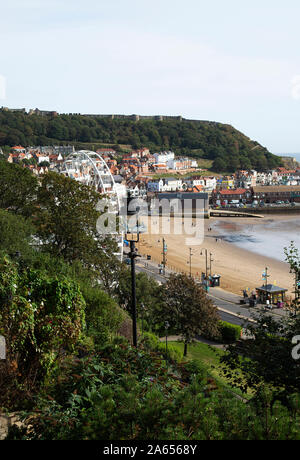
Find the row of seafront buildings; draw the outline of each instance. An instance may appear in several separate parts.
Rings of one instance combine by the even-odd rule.
[[[215,206],[227,206],[231,204],[252,204],[256,205],[263,204],[272,204],[280,202],[285,203],[300,203],[300,167],[296,164],[294,170],[289,170],[283,167],[278,168],[270,171],[258,172],[254,170],[248,171],[239,171],[231,177],[222,177],[217,181],[217,185],[211,196],[211,204]]]
[[[172,151],[151,154],[148,148],[144,148],[121,154],[111,147],[97,149],[98,154],[105,160],[116,183],[126,185],[131,192],[136,195],[148,193],[150,194],[175,192],[208,193],[211,205],[226,206],[238,202],[242,204],[253,203],[272,203],[279,201],[300,202],[300,168],[296,163],[294,169],[287,169],[282,167],[269,171],[262,172],[241,170],[232,175],[205,175],[205,171],[199,169],[196,160],[177,156]],[[59,170],[65,158],[75,151],[74,146],[57,146],[34,146],[26,148],[19,146],[13,147],[8,157],[9,162],[21,162],[36,174],[42,174],[50,170]]]
[[[253,170],[249,171],[241,170],[232,175],[205,175],[205,171],[197,169],[197,162],[189,159],[177,158],[173,152],[165,152],[150,154],[149,150],[144,148],[124,155],[118,163],[114,158],[115,152],[102,149],[98,151],[106,161],[115,177],[116,181],[125,184],[131,191],[133,195],[137,195],[147,193],[152,194],[182,192],[191,193],[207,193],[211,204],[225,206],[238,202],[242,204],[263,203],[276,203],[276,201],[291,202],[300,202],[300,167],[296,163],[294,169],[289,170],[283,167],[268,171],[260,172]],[[174,174],[174,178],[170,174]]]

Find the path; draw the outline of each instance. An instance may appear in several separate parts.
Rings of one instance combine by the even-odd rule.
[[[220,344],[198,336],[195,340],[197,342],[203,343],[216,348],[225,350],[225,344]],[[168,336],[168,342],[179,342],[183,341],[183,338],[180,336]],[[165,342],[166,341],[166,337],[161,337],[160,340],[161,342]]]
[[[207,294],[219,311],[220,316],[222,320],[238,325],[245,326],[245,322],[249,322],[256,323],[252,316],[265,310],[265,306],[260,304],[255,307],[250,307],[247,305],[241,305],[240,302],[242,296],[226,291],[220,287],[210,288],[209,294]],[[137,272],[144,272],[161,284],[165,283],[170,275],[175,272],[166,267],[165,275],[161,274],[158,264],[152,261],[148,261],[144,257],[138,259],[136,267]],[[267,312],[267,314],[278,320],[279,320],[283,317],[287,316],[288,312],[283,309],[278,309]]]

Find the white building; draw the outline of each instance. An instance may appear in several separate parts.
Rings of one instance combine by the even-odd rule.
[[[185,182],[186,183],[188,187],[201,186],[205,187],[205,183],[204,178],[188,178],[190,179],[186,179]]]
[[[204,189],[207,191],[211,191],[215,189],[217,184],[217,180],[216,177],[204,177]]]
[[[47,162],[50,163],[50,161],[49,156],[39,156],[38,158],[38,162],[39,164],[43,162]]]
[[[147,187],[148,191],[155,192],[170,192],[180,190],[182,190],[183,186],[183,183],[181,179],[169,178],[165,178],[155,181],[149,181],[147,185]]]
[[[193,177],[185,179],[185,182],[186,186],[191,188],[194,187],[199,186],[203,187],[203,190],[208,192],[213,190],[216,188],[217,180],[215,177]]]
[[[156,164],[160,164],[164,163],[166,164],[170,161],[175,159],[175,155],[174,152],[168,151],[170,152],[155,153],[154,155]]]

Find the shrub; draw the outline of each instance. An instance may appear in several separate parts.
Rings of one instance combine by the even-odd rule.
[[[146,348],[150,350],[158,352],[165,356],[166,356],[166,346],[165,342],[161,342],[158,337],[154,334],[149,332],[145,332],[143,335],[143,343]],[[167,358],[174,361],[181,361],[183,357],[183,353],[173,345],[172,344],[168,344],[167,351]]]
[[[145,347],[151,350],[156,350],[159,345],[159,338],[154,334],[150,332],[144,332],[143,335],[143,340],[142,340]]]
[[[193,359],[193,360],[186,362],[184,366],[185,370],[192,375],[194,374],[199,376],[203,379],[205,378],[209,375],[208,368],[208,367],[209,366],[197,359]]]
[[[221,340],[226,343],[231,343],[236,341],[240,339],[242,329],[241,326],[230,324],[232,323],[228,323],[225,321],[220,321],[219,330],[220,330]]]
[[[91,285],[81,283],[81,291],[86,303],[86,321],[88,334],[92,336],[96,345],[100,345],[106,342],[110,338],[112,334],[117,334],[122,323],[127,317],[125,313],[121,310],[112,298],[98,287],[94,287]]]
[[[173,361],[181,361],[183,358],[183,353],[177,348],[171,344],[168,344],[167,349],[167,358]],[[166,344],[162,342],[160,342],[158,346],[157,351],[161,352],[162,354],[166,355]]]

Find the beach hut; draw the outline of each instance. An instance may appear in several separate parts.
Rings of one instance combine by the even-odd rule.
[[[256,289],[258,293],[260,303],[268,303],[282,306],[283,303],[285,299],[285,293],[289,290],[282,288],[281,288],[272,284],[268,284]]]

